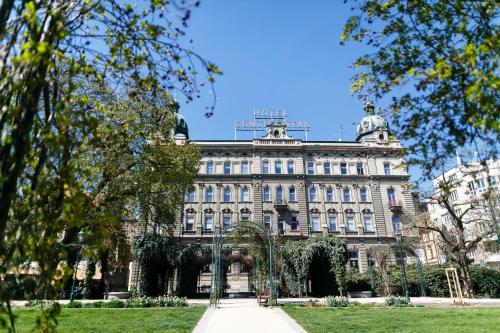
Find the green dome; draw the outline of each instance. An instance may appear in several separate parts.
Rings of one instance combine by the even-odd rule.
[[[366,102],[364,108],[366,115],[362,119],[357,127],[357,139],[366,134],[372,133],[374,131],[378,129],[387,130],[388,132],[389,128],[387,121],[381,115],[376,113],[374,106],[370,102]]]

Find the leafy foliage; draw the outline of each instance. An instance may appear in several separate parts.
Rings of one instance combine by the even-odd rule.
[[[486,143],[482,150],[485,159],[497,155],[500,126],[499,96],[498,92],[499,76],[498,68],[499,62],[499,2],[492,0],[476,1],[420,0],[416,1],[396,0],[350,0],[354,13],[345,24],[341,42],[351,41],[365,44],[370,51],[355,60],[353,67],[360,71],[353,77],[352,90],[363,99],[373,98],[382,101],[390,101],[387,110],[400,138],[407,140],[411,163],[417,164],[425,169],[424,176],[431,177],[434,169],[442,166],[457,147]]]
[[[151,296],[156,296],[165,294],[168,280],[173,277],[175,268],[184,262],[194,252],[200,250],[197,245],[187,246],[179,244],[174,238],[150,234],[143,234],[136,237],[134,241],[134,257],[140,267],[140,274],[138,286],[138,290],[140,294]]]
[[[212,85],[215,75],[222,74],[218,68],[195,53],[184,38],[188,18],[197,1],[180,3],[163,0],[149,0],[135,6],[120,0],[88,0],[82,1],[42,0],[38,1],[4,1],[0,3],[0,38],[1,42],[0,73],[0,155],[0,275],[5,274],[27,262],[37,262],[40,271],[35,294],[51,299],[59,296],[60,284],[65,282],[77,257],[76,235],[83,227],[86,231],[86,253],[106,246],[116,249],[126,249],[127,243],[124,233],[124,220],[132,220],[128,210],[137,201],[141,212],[148,222],[165,222],[172,216],[173,202],[178,202],[196,170],[197,152],[191,145],[176,148],[170,137],[175,109],[169,92],[180,91],[189,101],[198,96],[202,85]],[[12,331],[14,322],[9,302],[12,296],[4,283],[0,281],[0,314],[8,313]],[[58,311],[43,312],[45,330],[53,330],[56,324],[49,317]],[[207,110],[208,117],[213,113],[213,103]],[[154,205],[154,214],[146,214]],[[202,74],[204,82],[197,82]],[[158,189],[160,183],[166,185]]]
[[[407,306],[409,305],[409,303],[407,299],[403,297],[390,296],[385,299],[385,305],[388,306],[392,306],[396,307]]]
[[[348,298],[344,296],[329,296],[325,298],[325,303],[327,307],[349,307],[350,303]]]
[[[333,236],[317,237],[302,240],[287,241],[278,247],[281,258],[282,273],[287,286],[292,294],[301,296],[304,290],[304,284],[308,275],[311,261],[313,260],[315,255],[321,254],[325,254],[328,258],[330,265],[330,271],[335,274],[336,279],[341,295],[346,289],[345,277],[347,258],[347,244],[345,240],[337,238]]]

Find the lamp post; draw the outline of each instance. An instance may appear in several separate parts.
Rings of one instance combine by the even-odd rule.
[[[70,297],[70,301],[71,303],[74,299],[74,293],[76,278],[78,266],[82,250],[83,250],[83,245],[84,237],[85,233],[84,233],[83,229],[78,232],[77,237],[77,242],[80,247],[79,251],[78,252],[76,261],[74,267],[73,279]]]
[[[401,276],[403,288],[407,302],[410,303],[410,299],[408,287],[407,282],[406,272],[404,259],[403,252],[401,246],[402,235],[400,230],[398,228],[395,233],[396,240],[398,244],[398,254],[401,258]]]

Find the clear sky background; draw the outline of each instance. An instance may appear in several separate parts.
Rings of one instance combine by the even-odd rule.
[[[306,120],[311,127],[308,140],[338,140],[341,124],[343,128],[343,141],[355,140],[356,123],[363,117],[363,102],[350,93],[350,79],[355,72],[350,66],[356,58],[365,51],[360,45],[352,44],[341,46],[339,42],[344,23],[351,14],[349,5],[340,0],[329,1],[263,0],[246,1],[242,0],[203,0],[199,8],[194,9],[186,33],[192,39],[195,51],[218,65],[225,74],[216,80],[217,103],[214,116],[208,119],[204,117],[205,106],[210,104],[211,93],[205,88],[200,99],[188,104],[181,104],[181,112],[187,117],[191,139],[234,139],[234,121],[239,120],[251,120],[254,109],[278,108],[286,110],[290,120]],[[243,133],[238,138],[250,138]],[[418,170],[410,170],[414,176]]]

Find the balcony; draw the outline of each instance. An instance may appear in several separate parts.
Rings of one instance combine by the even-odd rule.
[[[402,205],[401,201],[397,200],[390,200],[388,203],[388,208],[392,211],[390,212],[396,213],[400,213],[402,210]]]
[[[284,211],[289,209],[288,204],[288,202],[284,199],[278,199],[274,201],[274,206],[277,211]]]

